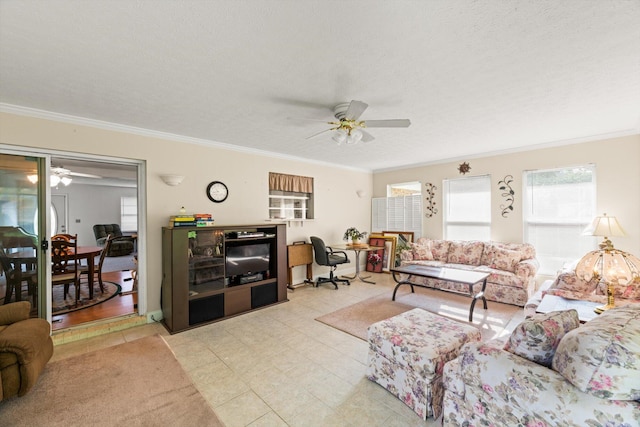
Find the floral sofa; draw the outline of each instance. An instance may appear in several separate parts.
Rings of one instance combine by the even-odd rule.
[[[535,257],[535,248],[529,244],[472,241],[434,240],[426,238],[419,238],[416,242],[411,244],[411,248],[401,251],[401,265],[415,264],[446,267],[490,273],[485,292],[485,296],[488,300],[521,306],[525,305],[535,290],[535,276],[539,267],[539,263]],[[468,293],[468,286],[464,284],[449,282],[437,279],[420,277],[414,279],[418,282],[430,287]],[[477,284],[474,291],[479,292],[482,284]]]
[[[468,343],[463,346],[458,357],[445,365],[443,375],[445,389],[443,415],[443,426],[477,425],[532,426],[609,426],[624,427],[637,426],[640,419],[640,305],[613,308],[590,322],[578,326],[577,311],[571,310],[554,312],[543,315],[538,314],[524,321],[516,328],[506,344],[495,340],[484,343]]]
[[[607,300],[607,291],[605,283],[595,278],[588,282],[578,277],[574,271],[578,261],[563,267],[555,279],[544,282],[536,293],[527,302],[525,306],[525,314],[528,316],[535,314],[536,310],[544,296],[548,294],[562,297],[567,299],[589,301],[606,304]],[[615,305],[620,306],[632,304],[640,304],[640,287],[634,283],[627,285],[615,285],[613,289]]]

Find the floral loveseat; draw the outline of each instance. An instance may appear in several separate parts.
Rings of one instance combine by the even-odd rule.
[[[535,248],[529,244],[470,241],[462,241],[434,240],[420,237],[416,242],[411,244],[411,249],[401,251],[402,265],[414,264],[446,267],[490,273],[485,292],[486,299],[521,306],[525,305],[534,292],[535,286],[535,276],[540,264],[535,257]],[[468,285],[429,278],[421,278],[415,277],[416,283],[421,283],[430,287],[468,293]],[[479,292],[482,284],[477,284],[474,291]]]
[[[562,297],[567,299],[589,301],[600,303],[604,305],[607,301],[607,291],[605,283],[595,278],[588,282],[578,277],[574,271],[578,261],[563,267],[555,279],[544,282],[536,293],[527,302],[525,306],[525,314],[528,316],[535,314],[536,310],[544,296],[548,294]],[[615,306],[623,306],[631,304],[640,304],[640,287],[633,283],[628,285],[615,285],[613,289]]]
[[[577,313],[573,310],[554,312],[543,315],[538,314],[522,322],[514,331],[506,345],[496,340],[483,343],[469,343],[463,346],[458,357],[445,365],[443,379],[445,388],[443,426],[473,425],[528,426],[609,426],[624,427],[637,426],[640,419],[640,305],[614,308],[579,327]]]

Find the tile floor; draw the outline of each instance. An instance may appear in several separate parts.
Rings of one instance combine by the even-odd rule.
[[[161,324],[149,324],[56,347],[52,361],[133,340],[156,333],[163,335],[179,361],[200,391],[227,427],[246,426],[256,427],[261,426],[440,426],[440,420],[422,420],[406,406],[381,387],[365,378],[367,351],[366,342],[314,320],[319,316],[393,289],[394,283],[389,274],[374,274],[375,285],[354,281],[351,286],[341,285],[337,291],[327,284],[314,288],[308,285],[288,292],[288,302],[170,336]],[[523,316],[516,314],[505,328],[511,330],[522,320]]]

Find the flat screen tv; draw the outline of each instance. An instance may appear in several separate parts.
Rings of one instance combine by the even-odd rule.
[[[226,259],[225,264],[226,270],[225,274],[227,277],[236,276],[241,276],[269,271],[270,257],[270,243],[260,243],[256,244],[247,244],[235,246],[226,246]]]

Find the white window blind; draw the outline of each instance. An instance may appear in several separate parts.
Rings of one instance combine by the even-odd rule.
[[[121,198],[121,216],[120,227],[123,232],[132,232],[137,231],[137,197],[132,197],[126,196]]]
[[[540,263],[540,274],[554,275],[564,264],[578,259],[596,247],[596,238],[581,235],[583,230],[595,216],[596,192],[595,164],[576,167],[546,170],[524,171],[524,241],[533,244],[536,248],[537,257]]]
[[[444,238],[450,240],[481,240],[486,241],[490,240],[491,222],[491,182],[489,175],[469,177],[443,181],[444,211]]]
[[[376,232],[387,231],[413,231],[415,240],[422,235],[422,203],[420,193],[408,196],[383,198],[372,198],[372,231]]]

